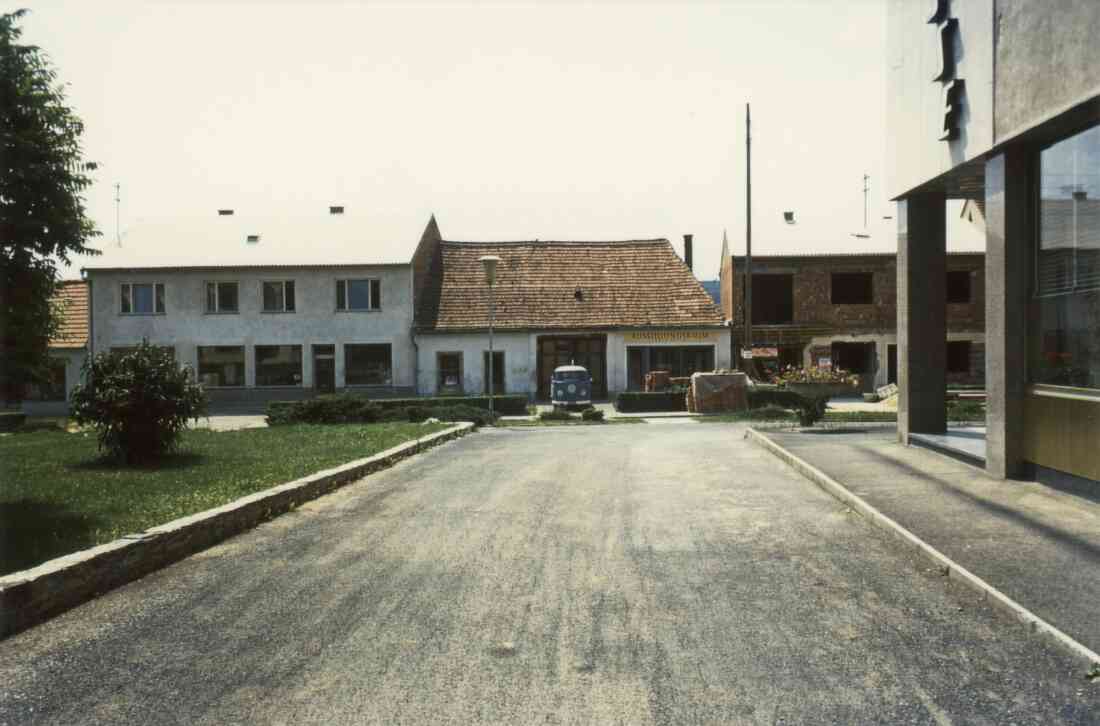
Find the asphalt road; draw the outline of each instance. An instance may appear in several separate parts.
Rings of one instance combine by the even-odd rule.
[[[490,431],[447,444],[0,643],[0,723],[379,724],[569,723],[618,724],[768,723],[1015,724],[1099,723],[1100,684],[1085,681],[1083,668],[979,602],[760,449],[742,440],[737,426],[686,423],[682,425]]]

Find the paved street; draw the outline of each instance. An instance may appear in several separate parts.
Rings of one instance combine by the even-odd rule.
[[[1100,684],[1086,682],[1082,667],[974,599],[759,448],[743,441],[738,425],[631,426],[489,431],[437,448],[0,644],[0,723],[325,723],[616,723],[629,724],[732,723],[1095,724],[1100,713]]]

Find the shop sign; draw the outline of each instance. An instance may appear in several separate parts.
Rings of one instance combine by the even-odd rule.
[[[832,362],[831,357],[818,357],[818,369],[831,370],[832,366]]]
[[[741,354],[742,358],[747,360],[753,358],[754,351],[751,349],[742,349]]]
[[[716,333],[711,331],[633,331],[625,334],[625,341],[630,342],[669,343],[712,342]]]
[[[937,0],[934,13],[927,22],[938,27],[941,61],[940,70],[932,80],[942,84],[942,106],[944,113],[943,132],[939,140],[950,141],[957,139],[966,95],[965,81],[957,76],[955,47],[958,41],[959,33],[958,19],[949,17],[949,0]]]
[[[778,347],[754,347],[752,350],[752,357],[757,358],[778,358]]]

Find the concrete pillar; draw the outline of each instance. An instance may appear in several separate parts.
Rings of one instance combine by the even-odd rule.
[[[986,234],[985,311],[986,318],[985,353],[987,404],[986,469],[990,475],[1001,478],[1020,475],[1022,466],[1022,442],[1024,427],[1024,403],[1026,383],[1027,315],[1030,271],[1029,174],[1027,155],[1017,151],[1010,151],[987,160],[985,171]]]
[[[945,393],[946,389],[946,200],[942,194],[918,194],[898,202],[897,306],[898,370],[898,441],[908,444],[909,433],[943,433],[946,429]]]

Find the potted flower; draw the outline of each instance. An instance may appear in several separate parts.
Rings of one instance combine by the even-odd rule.
[[[776,377],[776,383],[794,392],[807,397],[817,398],[857,394],[859,389],[860,377],[840,369],[822,368],[799,368],[789,366]]]

